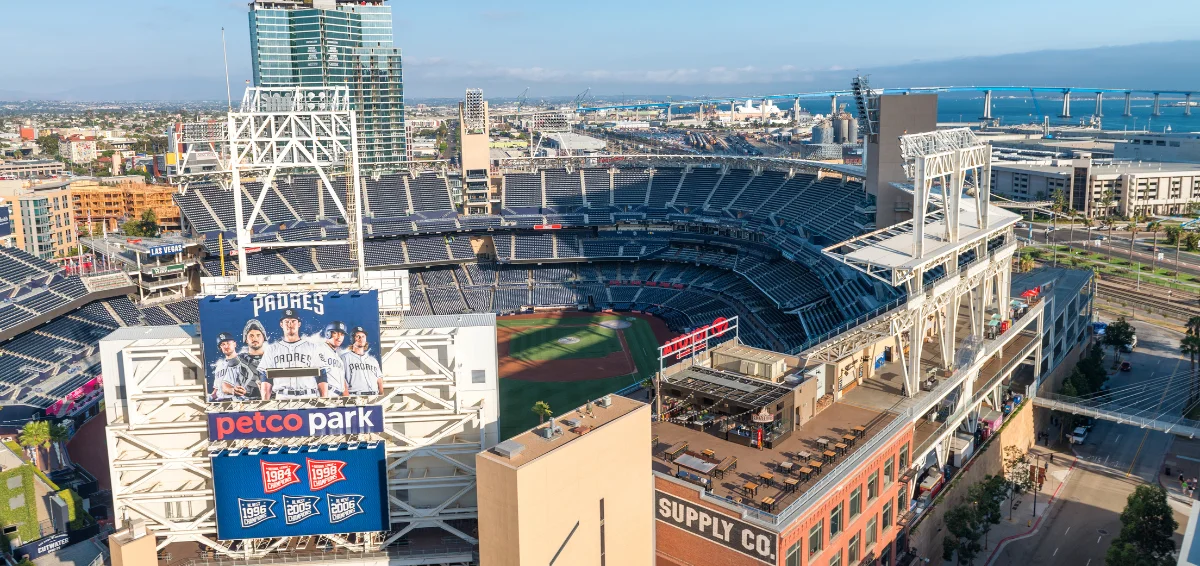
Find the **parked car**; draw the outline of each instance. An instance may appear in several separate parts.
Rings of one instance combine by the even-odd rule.
[[[1088,434],[1088,430],[1083,426],[1075,428],[1073,432],[1069,438],[1070,444],[1083,444]]]
[[[1120,371],[1124,372],[1128,372],[1131,371],[1131,366],[1130,362],[1126,361],[1121,363],[1120,367]]]

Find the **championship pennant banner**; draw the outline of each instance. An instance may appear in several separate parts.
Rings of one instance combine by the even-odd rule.
[[[215,489],[218,536],[223,540],[381,531],[389,529],[386,493],[385,449],[380,445],[373,448],[347,448],[270,453],[264,449],[253,455],[247,449],[236,455],[227,452],[212,458]]]

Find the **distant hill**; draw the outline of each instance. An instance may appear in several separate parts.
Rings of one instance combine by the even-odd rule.
[[[872,86],[889,87],[1006,84],[1049,86],[1071,86],[1178,90],[1195,89],[1200,93],[1200,40],[1067,50],[1050,50],[991,56],[916,62],[904,65],[830,71],[796,71],[796,79],[765,82],[747,82],[723,85],[703,84],[670,84],[626,81],[598,84],[571,79],[538,83],[537,88],[541,97],[571,96],[590,86],[598,97],[627,93],[673,93],[673,99],[702,96],[748,96],[765,93],[804,92],[847,88],[855,73],[869,74]],[[124,83],[79,85],[57,92],[25,92],[0,90],[0,100],[24,100],[33,99],[79,101],[122,100],[212,100],[225,98],[224,77],[197,77],[185,79],[157,78]],[[415,69],[406,73],[406,89],[412,102],[437,97],[458,98],[465,87],[483,87],[487,93],[518,92],[530,84],[525,80],[424,77]],[[243,86],[235,80],[234,99],[239,98]]]

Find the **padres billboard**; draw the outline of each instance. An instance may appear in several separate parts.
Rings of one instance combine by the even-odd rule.
[[[382,394],[382,379],[379,354],[379,311],[377,290],[347,292],[312,292],[235,295],[200,298],[199,305],[201,335],[205,357],[208,399],[215,402],[375,395]]]
[[[297,453],[241,450],[237,455],[228,451],[212,457],[218,538],[224,540],[255,538],[384,531],[389,528],[386,492],[385,452],[383,446],[350,448],[344,445],[333,449],[318,449],[311,447]]]

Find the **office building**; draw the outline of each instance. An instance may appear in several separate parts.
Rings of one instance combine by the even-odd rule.
[[[57,160],[37,159],[35,160],[17,160],[0,163],[0,179],[6,179],[10,178],[21,179],[59,175],[65,171],[65,165]]]
[[[1102,217],[1112,214],[1127,218],[1131,215],[1167,215],[1189,213],[1200,203],[1200,165],[1184,163],[1130,162],[1115,162],[1108,164],[1098,164],[1086,159],[1058,160],[1048,165],[996,163],[992,166],[991,183],[993,193],[1018,201],[1035,201],[1052,199],[1056,191],[1061,189],[1069,207],[1090,217]]]
[[[1114,159],[1128,161],[1140,161],[1192,163],[1200,162],[1200,133],[1192,133],[1158,134],[1148,133],[1137,135],[1128,140],[1119,141],[1114,144]]]
[[[303,2],[295,0],[255,0],[250,7],[249,20],[254,84],[261,87],[322,86],[348,86],[357,117],[360,165],[365,169],[388,171],[398,169],[407,159],[404,120],[401,51],[393,47],[391,8],[381,1],[315,0]]]
[[[531,564],[569,564],[573,566],[649,566],[654,563],[653,518],[649,511],[654,492],[649,450],[651,422],[649,405],[613,394],[552,419],[546,424],[516,436],[476,456],[478,487],[480,563],[489,566],[519,566]]]

